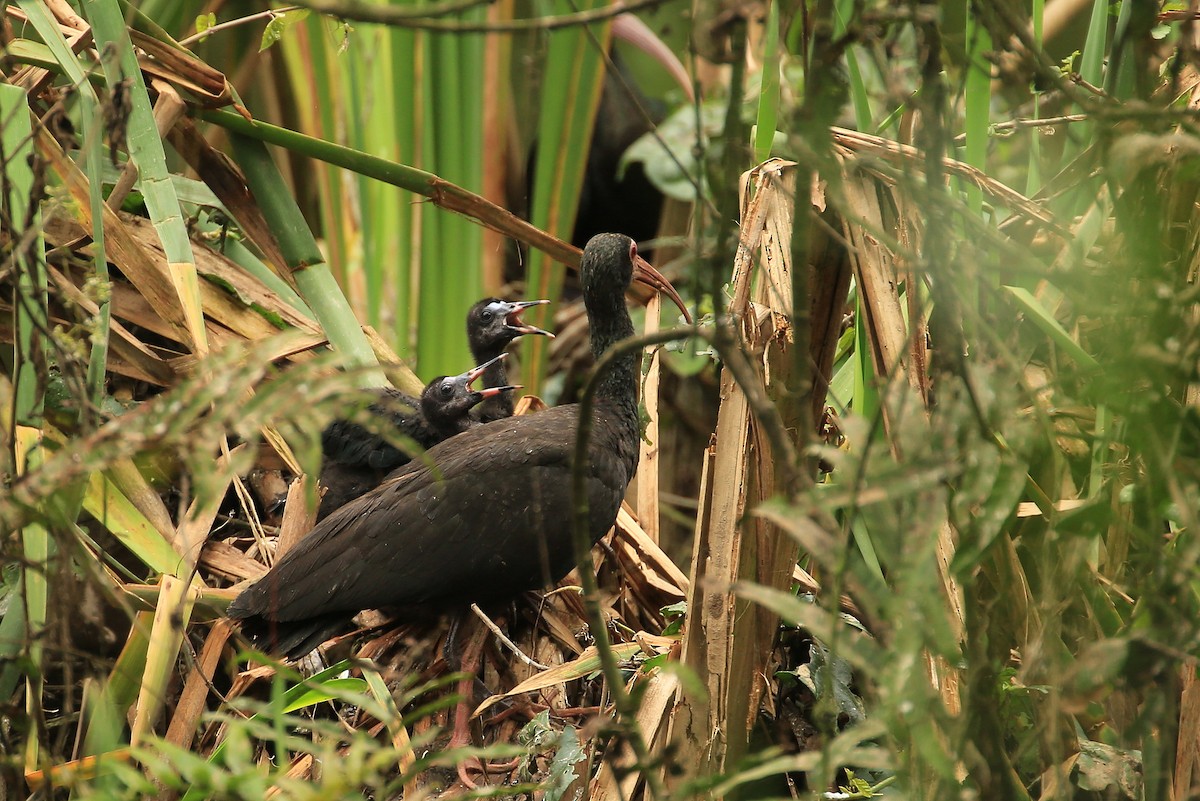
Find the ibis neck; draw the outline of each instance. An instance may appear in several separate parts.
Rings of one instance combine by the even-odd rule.
[[[623,416],[628,416],[636,428],[639,371],[638,366],[640,350],[635,349],[624,352],[614,358],[599,379],[596,394],[597,401],[619,408]],[[621,297],[615,307],[598,309],[588,306],[588,315],[591,322],[592,352],[598,363],[613,345],[634,335],[633,323]]]

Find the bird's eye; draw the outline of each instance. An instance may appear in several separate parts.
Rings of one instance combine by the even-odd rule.
[[[449,384],[442,384],[440,388],[441,394],[446,397],[452,396],[453,391],[453,387]]]
[[[494,315],[490,310],[484,310],[481,314],[481,319],[485,322],[490,322]]]

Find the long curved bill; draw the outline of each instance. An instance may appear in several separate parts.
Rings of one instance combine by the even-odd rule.
[[[685,68],[673,51],[643,22],[632,13],[622,13],[613,19],[611,30],[612,37],[617,40],[628,43],[642,51],[663,67],[684,93],[689,104],[695,100],[692,81]]]
[[[690,324],[693,320],[685,304],[673,285],[652,266],[638,253],[633,259],[633,279],[638,282],[666,295],[682,312],[686,321]]]

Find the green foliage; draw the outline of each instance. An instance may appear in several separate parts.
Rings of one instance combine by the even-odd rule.
[[[560,731],[550,727],[549,711],[542,711],[526,724],[518,734],[518,742],[527,748],[527,754],[523,759],[521,774],[531,781],[535,778],[533,762],[538,754],[550,754],[550,762],[545,779],[540,783],[545,791],[545,801],[563,801],[566,792],[577,778],[575,767],[586,756],[574,727],[568,725]],[[565,801],[577,801],[579,792],[575,797]]]
[[[226,736],[220,753],[206,758],[157,738],[134,752],[141,770],[121,761],[109,761],[98,779],[75,783],[71,788],[77,799],[137,799],[152,795],[162,788],[182,794],[183,798],[219,799],[226,801],[260,799],[272,788],[276,788],[280,799],[359,799],[365,791],[379,797],[398,791],[400,783],[395,771],[398,755],[395,749],[361,732],[350,734],[339,724],[303,716],[285,715],[272,722],[224,715]],[[289,760],[298,757],[310,757],[322,767],[313,779],[288,779]],[[280,748],[270,769],[264,771],[255,763],[260,741],[266,740]],[[277,735],[281,725],[288,733],[281,738]]]
[[[720,154],[711,147],[713,136],[721,131],[726,103],[714,101],[702,104],[699,111],[687,107],[677,110],[652,132],[645,134],[625,151],[620,164],[620,175],[632,163],[641,163],[649,180],[663,193],[678,200],[691,201],[708,194],[703,169],[702,156],[716,160]],[[697,142],[703,147],[702,151],[697,150]],[[697,116],[700,126],[697,131]]]
[[[291,27],[302,22],[309,17],[311,12],[307,9],[296,9],[273,15],[263,30],[259,51],[264,51],[281,41]],[[198,31],[202,30],[198,24]]]

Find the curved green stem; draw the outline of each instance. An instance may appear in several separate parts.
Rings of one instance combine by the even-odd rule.
[[[627,338],[610,347],[599,361],[584,388],[579,403],[579,419],[572,463],[571,490],[573,516],[572,535],[588,621],[594,638],[604,677],[609,687],[617,713],[617,724],[623,727],[639,764],[645,768],[649,763],[649,750],[640,730],[634,723],[638,709],[625,689],[600,606],[598,585],[590,560],[592,544],[588,533],[589,507],[586,489],[586,471],[581,467],[587,463],[588,446],[593,426],[592,413],[599,380],[618,357],[647,346],[685,339],[702,334],[694,327],[670,328],[651,334]],[[644,769],[644,775],[652,798],[665,798],[660,779],[654,771]]]

